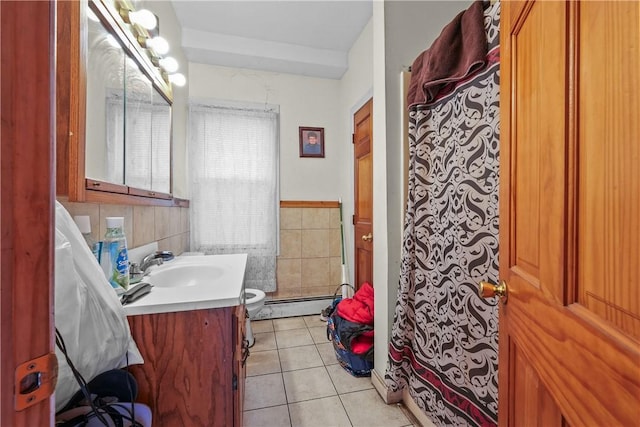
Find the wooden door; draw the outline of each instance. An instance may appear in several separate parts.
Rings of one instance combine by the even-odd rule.
[[[56,360],[53,348],[53,226],[53,184],[54,110],[55,88],[54,83],[55,47],[54,26],[55,2],[41,1],[0,1],[0,148],[0,241],[1,245],[0,290],[0,426],[53,426],[53,388],[55,384]],[[19,365],[25,365],[24,374],[15,375]],[[19,379],[26,378],[24,382],[15,381],[17,375]]]
[[[631,426],[640,423],[640,230],[640,74],[640,2],[561,2],[533,1],[529,2],[502,2],[501,52],[501,111],[500,276],[508,285],[508,301],[500,307],[499,366],[499,425],[504,426]]]
[[[355,193],[354,202],[355,206],[354,210],[355,270],[355,281],[354,285],[357,290],[365,280],[373,285],[373,236],[372,232],[373,212],[373,189],[372,122],[373,100],[371,99],[354,114],[354,134],[353,138],[354,148],[354,185]]]

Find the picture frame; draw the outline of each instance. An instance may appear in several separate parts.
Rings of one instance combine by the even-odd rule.
[[[325,158],[325,149],[324,128],[316,127],[299,127],[299,154],[301,158],[305,157],[314,158]]]

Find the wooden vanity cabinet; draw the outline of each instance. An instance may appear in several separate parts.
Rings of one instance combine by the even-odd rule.
[[[245,306],[240,306],[179,312],[128,316],[132,334],[145,361],[143,365],[130,366],[130,370],[138,382],[138,402],[146,404],[152,409],[154,426],[242,426],[245,373],[245,365],[248,349],[245,337]]]

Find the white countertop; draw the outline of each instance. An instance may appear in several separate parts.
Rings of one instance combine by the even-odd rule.
[[[180,256],[157,267],[152,267],[150,274],[144,277],[141,282],[154,283],[154,275],[158,275],[164,268],[169,268],[173,266],[191,266],[195,269],[202,265],[214,267],[220,271],[220,275],[209,280],[193,283],[185,277],[185,283],[190,282],[187,286],[180,284],[173,286],[154,286],[150,293],[131,303],[127,304],[123,307],[127,316],[136,315],[185,311],[236,306],[243,303],[243,286],[247,257],[246,253],[226,255]]]

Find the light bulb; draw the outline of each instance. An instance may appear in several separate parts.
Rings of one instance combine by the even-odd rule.
[[[170,74],[169,77],[169,81],[175,85],[181,87],[185,85],[186,83],[186,79],[184,75],[180,73],[176,73],[174,74]]]
[[[168,73],[173,73],[178,70],[179,66],[178,62],[173,58],[171,57],[166,57],[159,60],[159,65]]]
[[[169,50],[169,46],[168,42],[162,36],[157,36],[153,38],[146,41],[147,46],[153,49],[157,54],[162,55],[166,54]]]
[[[138,24],[148,30],[154,29],[157,25],[157,19],[155,15],[150,11],[146,9],[142,9],[138,11],[129,11],[129,18],[130,22],[134,24]]]

